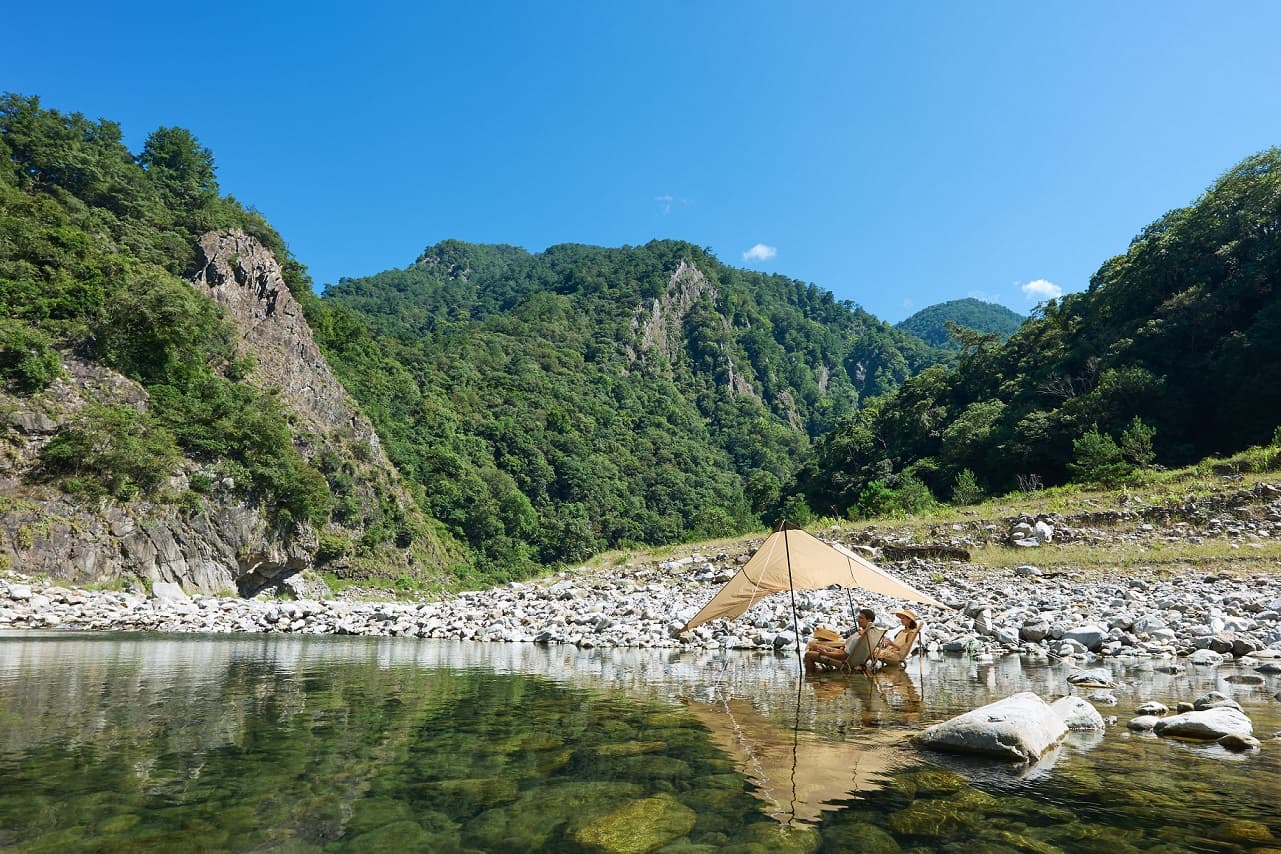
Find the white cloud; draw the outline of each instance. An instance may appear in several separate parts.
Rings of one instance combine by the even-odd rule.
[[[1044,279],[1038,279],[1022,285],[1021,288],[1026,298],[1038,300],[1056,299],[1062,295],[1063,289],[1058,285]]]
[[[655,201],[660,204],[661,212],[665,215],[670,214],[672,208],[672,204],[674,200],[673,196],[669,194],[655,196]]]
[[[748,250],[742,253],[743,260],[748,261],[752,260],[759,261],[764,261],[774,258],[777,254],[777,248],[769,245],[758,243],[753,246]]]
[[[967,293],[967,297],[989,303],[1000,303],[999,297],[995,294],[980,290],[972,290]],[[1017,286],[1019,282],[1013,283]]]

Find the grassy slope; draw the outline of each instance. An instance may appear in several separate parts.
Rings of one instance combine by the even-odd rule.
[[[907,517],[875,519],[858,523],[828,518],[810,526],[815,533],[827,532],[833,525],[859,533],[863,539],[889,538],[921,544],[946,544],[948,537],[969,534],[987,524],[996,526],[994,536],[1005,536],[1012,520],[1022,515],[1054,514],[1070,527],[1088,527],[1102,536],[1081,541],[1049,544],[1036,549],[1020,549],[994,541],[970,548],[972,569],[980,575],[1031,563],[1048,573],[1070,573],[1089,577],[1120,573],[1139,576],[1198,571],[1247,575],[1281,570],[1281,537],[1201,537],[1199,543],[1175,536],[1177,516],[1163,525],[1161,509],[1181,507],[1191,498],[1202,504],[1253,488],[1257,481],[1276,482],[1281,474],[1281,447],[1253,448],[1229,458],[1208,458],[1197,465],[1181,469],[1144,471],[1122,487],[1106,489],[1072,485],[1026,493],[1013,493],[972,506],[939,505],[930,512]],[[658,561],[681,555],[744,552],[767,534],[763,531],[752,537],[701,542],[641,551],[611,552],[596,556],[586,565],[593,570]],[[1110,510],[1126,514],[1124,519],[1098,521],[1097,516],[1108,516]],[[1153,530],[1136,536],[1137,525],[1152,524]],[[1073,521],[1088,516],[1088,523]]]

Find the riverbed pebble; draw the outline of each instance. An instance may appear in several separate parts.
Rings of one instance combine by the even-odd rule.
[[[296,600],[224,598],[182,591],[175,583],[154,582],[150,592],[82,589],[9,571],[0,573],[0,629],[26,629],[382,635],[506,643],[570,644],[585,647],[649,647],[786,651],[805,643],[819,624],[847,632],[854,626],[851,605],[875,609],[880,625],[897,627],[893,613],[903,601],[855,590],[802,591],[790,596],[766,596],[737,621],[715,621],[682,633],[681,629],[740,566],[746,554],[691,554],[659,562],[557,572],[544,578],[419,601]],[[1011,653],[1072,660],[1080,669],[1100,668],[1108,658],[1155,661],[1154,669],[1174,673],[1178,656],[1205,663],[1245,655],[1272,662],[1281,661],[1281,623],[1272,618],[1281,603],[1281,574],[1232,575],[1189,571],[1137,577],[999,573],[979,565],[912,558],[883,564],[886,570],[952,607],[912,605],[925,625],[918,648],[987,657]]]

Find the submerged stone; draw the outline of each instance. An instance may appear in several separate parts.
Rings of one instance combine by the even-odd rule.
[[[1067,678],[1067,681],[1071,684],[1082,687],[1113,688],[1117,687],[1110,670],[1104,668],[1074,670]]]
[[[1259,740],[1251,736],[1244,736],[1237,734],[1228,734],[1217,739],[1217,743],[1226,749],[1233,752],[1242,752],[1259,749],[1262,746]]]
[[[1127,724],[1128,730],[1143,732],[1152,731],[1161,718],[1153,714],[1144,714],[1131,719]]]
[[[591,820],[572,832],[572,839],[589,850],[619,854],[646,854],[688,834],[696,822],[696,816],[693,811],[670,795],[662,794],[656,796],[633,801],[607,814]]]
[[[913,796],[934,797],[958,792],[968,787],[968,782],[963,776],[949,771],[930,769],[916,772],[905,776],[905,780],[910,781],[913,788]]]
[[[664,750],[667,746],[666,742],[660,741],[625,741],[599,745],[596,750],[597,755],[608,757],[627,756],[639,755]]]
[[[822,846],[823,840],[818,829],[810,826],[799,825],[782,825],[771,822],[757,822],[746,827],[740,836],[753,850],[758,845],[771,854],[812,854]],[[729,846],[727,850],[733,851],[735,847]]]
[[[984,817],[967,804],[941,799],[919,799],[904,809],[892,814],[888,820],[888,826],[895,833],[936,839],[955,836],[974,829],[982,823]]]
[[[859,854],[897,854],[903,849],[894,837],[883,829],[873,824],[862,823],[844,823],[828,828],[823,828],[822,833],[823,842],[830,849],[840,851],[859,852]]]
[[[515,778],[489,778],[461,779],[424,783],[416,787],[419,791],[437,793],[442,799],[442,803],[456,815],[467,815],[515,801],[519,795],[519,788]]]
[[[388,824],[353,838],[350,842],[351,849],[357,851],[404,850],[432,850],[439,843],[439,839],[435,834],[430,834],[414,821],[404,820]]]
[[[1246,845],[1255,845],[1272,842],[1275,838],[1268,826],[1258,821],[1242,819],[1224,821],[1209,832],[1211,838],[1235,844]]]

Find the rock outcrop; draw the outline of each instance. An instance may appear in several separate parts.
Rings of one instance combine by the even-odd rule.
[[[361,445],[376,466],[391,468],[372,425],[359,411],[358,406],[335,377],[319,349],[303,315],[302,307],[291,295],[273,253],[257,239],[238,231],[208,233],[198,242],[196,270],[191,278],[192,284],[221,306],[239,334],[238,354],[254,359],[250,380],[263,389],[278,390],[281,400],[300,420],[303,429],[322,434],[345,434],[344,440]]]
[[[315,595],[317,581],[299,575],[314,566],[321,534],[307,525],[278,525],[230,479],[217,477],[212,464],[187,459],[158,496],[142,496],[128,502],[84,502],[32,477],[42,448],[84,407],[93,404],[125,405],[143,412],[151,405],[147,391],[129,378],[69,351],[61,355],[63,375],[38,395],[18,397],[0,391],[0,567],[80,584],[124,581],[150,585],[173,582],[188,592],[250,594],[270,585]],[[209,234],[200,239],[192,284],[220,305],[238,337],[238,355],[250,357],[254,365],[248,381],[275,395],[291,416],[297,450],[314,464],[323,454],[344,464],[348,518],[325,531],[331,543],[354,543],[370,524],[385,523],[389,511],[404,528],[418,513],[380,445],[377,434],[327,366],[271,252],[254,238],[235,231]],[[422,575],[445,563],[443,548],[422,523],[411,547],[387,545],[377,559],[385,573]],[[196,503],[173,500],[186,493],[194,476],[213,482]],[[340,553],[326,569],[342,574],[360,574]]]

